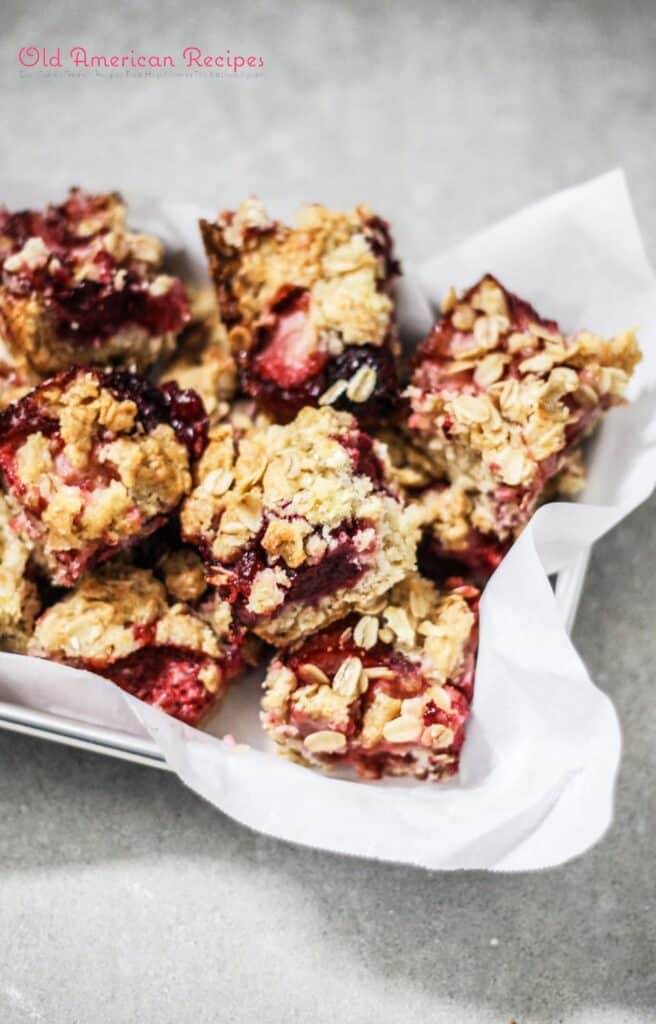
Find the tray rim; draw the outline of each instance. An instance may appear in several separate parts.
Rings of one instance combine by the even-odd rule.
[[[0,729],[19,733],[141,765],[168,771],[173,771],[151,739],[132,736],[127,733],[78,721],[61,715],[29,709],[9,702],[0,702]],[[583,590],[592,548],[580,553],[572,565],[557,574],[554,590],[556,601],[559,608],[568,634],[572,631]]]

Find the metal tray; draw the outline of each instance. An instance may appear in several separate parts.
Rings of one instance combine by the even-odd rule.
[[[5,702],[0,702],[0,728],[29,735],[124,760],[160,769],[171,770],[151,740],[132,736],[127,733],[90,725],[59,715],[35,711]],[[571,632],[575,620],[579,602],[583,588],[590,555],[586,552],[568,569],[558,574],[555,583],[555,594],[567,631]]]

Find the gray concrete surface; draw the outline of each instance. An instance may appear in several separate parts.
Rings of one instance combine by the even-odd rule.
[[[442,875],[343,859],[260,838],[219,815],[166,775],[18,737],[0,734],[0,1021],[81,1024],[332,1021],[479,1024],[630,1024],[656,1022],[654,858],[654,688],[656,573],[652,501],[597,546],[575,633],[578,645],[600,685],[614,696],[623,725],[626,746],[613,829],[597,849],[565,868],[527,876]],[[3,5],[0,15],[0,174],[52,179],[53,191],[70,183],[153,189],[223,207],[250,190],[272,199],[317,198],[338,204],[367,198],[393,220],[403,255],[417,259],[543,194],[621,163],[626,167],[652,258],[656,256],[654,181],[656,7],[651,3],[469,2],[215,4],[58,2],[45,6],[28,0]],[[264,54],[266,71],[258,80],[20,77],[15,52],[27,45],[169,53],[188,45]]]

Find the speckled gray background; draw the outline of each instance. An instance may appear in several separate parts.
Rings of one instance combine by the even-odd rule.
[[[598,683],[614,696],[626,744],[613,830],[594,851],[562,869],[527,876],[445,875],[355,861],[295,848],[253,835],[206,806],[170,776],[18,737],[0,734],[0,1020],[5,1023],[85,1024],[332,1021],[437,1024],[589,1024],[649,1024],[656,1021],[654,858],[654,682],[656,582],[652,501],[597,546],[574,636]],[[68,183],[150,190],[224,207],[253,190],[272,200],[319,199],[338,205],[366,199],[392,219],[402,255],[415,260],[549,192],[620,164],[626,168],[651,257],[656,256],[655,158],[656,8],[652,2],[474,2],[199,3],[39,3],[29,0],[0,9],[1,174],[53,179],[53,196]],[[184,45],[264,55],[266,73],[259,79],[55,77],[17,72],[16,51],[28,44],[66,49],[77,43],[95,51],[179,53]]]

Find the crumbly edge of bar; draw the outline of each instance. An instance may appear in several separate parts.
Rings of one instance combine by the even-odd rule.
[[[331,680],[312,660],[291,671],[284,652],[273,660],[263,684],[266,692],[262,702],[262,724],[286,756],[323,768],[339,761],[340,755],[366,759],[368,752],[378,758],[383,743],[385,755],[412,755],[395,765],[393,758],[385,770],[392,773],[439,776],[451,772],[456,759],[449,750],[454,741],[453,730],[441,724],[424,725],[423,717],[428,704],[449,713],[452,700],[443,686],[457,678],[465,663],[477,620],[462,592],[439,593],[431,583],[414,574],[392,590],[371,613],[358,619],[348,639],[361,656],[346,652]],[[360,658],[381,642],[389,647],[388,653],[399,653],[420,671],[425,684],[420,694],[402,699],[377,689],[364,714],[357,735],[350,732],[356,710],[371,685],[394,674],[388,664],[365,666]],[[292,724],[292,708],[303,717],[321,724],[303,737]],[[303,655],[303,640],[292,649],[298,661]]]
[[[367,555],[361,577],[348,586],[309,602],[289,602],[252,625],[253,632],[268,643],[278,647],[287,645],[353,612],[365,613],[379,602],[381,594],[386,593],[416,567],[416,554],[419,532],[414,510],[401,508],[395,499],[384,496],[381,500],[381,513],[376,524],[376,535],[373,551]],[[284,585],[280,594],[284,601]]]
[[[348,414],[306,408],[287,426],[272,425],[252,431],[239,439],[229,424],[213,429],[208,446],[196,468],[197,486],[183,506],[181,516],[183,533],[189,541],[202,541],[212,561],[224,566],[227,572],[243,550],[265,529],[261,541],[270,565],[255,577],[250,610],[257,614],[276,616],[254,627],[269,642],[287,642],[291,634],[308,631],[331,618],[341,617],[345,609],[364,605],[397,582],[414,567],[418,531],[414,515],[405,510],[397,497],[355,470],[347,441],[358,436],[354,421]],[[274,613],[284,600],[284,588],[289,585],[286,567],[294,571],[321,560],[329,546],[332,531],[355,521],[363,523],[360,540],[366,569],[361,579],[340,597],[334,594],[311,605],[293,604]],[[382,445],[373,449],[385,473],[386,454]]]
[[[253,197],[245,201],[233,214],[225,215],[215,224],[203,224],[203,232],[214,278],[218,285],[219,300],[228,322],[237,323],[248,332],[256,325],[282,288],[292,286],[309,290],[311,297],[309,316],[319,338],[334,355],[348,345],[382,345],[390,334],[393,322],[393,302],[388,292],[384,269],[367,236],[367,226],[374,215],[364,204],[347,213],[332,211],[316,203],[300,209],[293,228],[270,220],[260,202]],[[244,344],[243,330],[235,335],[235,344]]]
[[[220,422],[230,415],[233,400],[237,392],[237,364],[231,351],[226,328],[219,318],[213,291],[209,289],[190,290],[192,324],[182,335],[179,342],[179,354],[158,376],[158,383],[173,381],[182,389],[193,389],[200,397],[211,422]]]
[[[35,618],[40,608],[40,602],[36,585],[25,576],[30,554],[29,545],[18,537],[11,528],[12,511],[1,493],[0,496],[0,649],[23,652],[33,628]]]
[[[219,602],[213,607],[211,619],[206,620],[186,603],[172,600],[165,587],[150,571],[114,563],[83,577],[74,590],[50,607],[38,620],[29,648],[29,653],[57,660],[86,661],[100,665],[112,663],[131,654],[146,645],[163,646],[169,645],[204,655],[212,659],[220,659],[222,651],[221,643],[232,627],[232,612],[226,602]]]
[[[92,499],[86,502],[81,487],[64,483],[59,475],[48,438],[39,431],[30,434],[15,453],[17,472],[21,485],[48,502],[38,517],[45,530],[43,541],[51,551],[75,549],[95,540],[116,543],[135,532],[134,514],[137,509],[142,523],[161,513],[170,511],[191,488],[188,454],[168,424],[159,424],[151,431],[142,433],[137,430],[138,410],[133,400],[117,400],[112,393],[101,385],[95,375],[82,371],[63,387],[55,380],[38,392],[39,410],[57,421],[64,444],[63,454],[74,469],[81,473],[92,472],[92,460],[107,464],[117,475],[107,486],[94,489]],[[114,440],[100,441],[101,430],[115,435]]]
[[[491,490],[500,485],[530,487],[539,479],[542,462],[563,453],[568,446],[566,431],[574,419],[566,401],[574,399],[590,430],[608,406],[619,403],[640,355],[633,331],[624,331],[608,341],[586,330],[568,337],[537,320],[518,332],[512,328],[509,295],[493,278],[485,278],[460,301],[450,292],[443,305],[444,314],[450,318],[458,337],[458,358],[439,358],[440,386],[430,389],[431,356],[419,357],[413,380],[406,393],[411,405],[409,429],[435,467],[435,471],[465,489]],[[449,386],[448,376],[462,373],[471,375],[464,390],[459,383]],[[518,380],[505,374],[509,361],[520,357]]]

